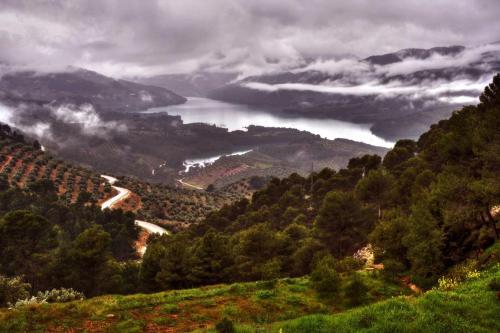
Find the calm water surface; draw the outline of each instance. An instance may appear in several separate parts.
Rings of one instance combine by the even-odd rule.
[[[383,147],[392,147],[394,143],[385,140],[371,133],[369,124],[356,124],[337,120],[325,119],[283,117],[278,114],[267,112],[263,108],[222,102],[205,98],[189,97],[186,104],[148,109],[145,113],[152,113],[165,112],[171,115],[176,115],[180,116],[185,124],[194,123],[200,123],[214,124],[220,127],[226,127],[230,131],[239,130],[243,130],[250,125],[264,126],[269,127],[277,127],[294,128],[300,130],[304,130],[328,139],[343,138]]]

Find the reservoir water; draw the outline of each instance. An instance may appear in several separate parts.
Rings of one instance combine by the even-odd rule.
[[[165,107],[152,108],[142,112],[147,113],[152,113],[165,112],[171,115],[176,115],[180,116],[185,124],[196,123],[201,123],[214,124],[220,127],[226,127],[229,131],[242,130],[251,125],[271,127],[278,127],[293,128],[310,132],[321,136],[328,139],[344,138],[377,146],[388,147],[392,147],[394,143],[385,140],[373,134],[370,130],[370,124],[358,124],[330,119],[322,119],[291,117],[287,117],[274,113],[268,112],[263,108],[223,102],[213,100],[205,98],[193,97],[189,97],[187,103]]]
[[[244,150],[246,151],[241,151],[235,152],[228,154],[222,155],[218,155],[206,158],[202,158],[188,159],[184,161],[183,165],[185,169],[184,170],[185,173],[189,172],[189,170],[193,167],[204,167],[213,163],[223,156],[230,156],[243,155],[253,150]]]

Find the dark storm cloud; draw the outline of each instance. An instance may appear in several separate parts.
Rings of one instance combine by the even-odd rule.
[[[0,0],[0,62],[51,69],[69,65],[86,67],[116,76],[131,75],[146,75],[165,72],[183,72],[201,68],[231,70],[247,73],[292,67],[302,62],[304,58],[320,56],[324,58],[344,54],[354,54],[362,57],[410,47],[429,47],[454,44],[475,45],[498,40],[500,28],[500,0],[388,0],[384,1],[362,0],[339,1],[329,0],[297,0],[283,1],[261,0],[180,0],[174,1],[102,0],[98,1]]]

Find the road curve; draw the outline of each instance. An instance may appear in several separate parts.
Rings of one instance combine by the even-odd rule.
[[[185,186],[193,188],[199,190],[206,190],[202,187],[201,187],[191,184],[188,183],[183,181],[183,177],[182,179],[177,179],[178,182]]]
[[[155,224],[148,222],[139,220],[135,220],[135,222],[137,225],[151,233],[163,234],[167,233],[168,235],[168,231],[165,229]]]
[[[121,187],[113,186],[113,184],[117,182],[117,179],[113,177],[105,175],[100,176],[105,179],[110,184],[112,188],[119,192],[118,194],[107,200],[101,204],[102,211],[107,208],[112,209],[112,206],[125,199],[129,196],[131,192],[127,189]],[[135,220],[135,224],[150,233],[163,234],[169,234],[169,231],[155,224],[148,222],[139,220]],[[144,246],[140,248],[139,247],[138,251],[142,256],[145,252],[147,246]]]
[[[130,191],[127,189],[115,186],[111,187],[118,191],[118,194],[102,203],[101,206],[102,209],[110,208],[111,209],[113,205],[125,199],[130,195]]]

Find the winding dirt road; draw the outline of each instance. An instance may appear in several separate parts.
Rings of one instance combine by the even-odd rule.
[[[205,188],[201,187],[191,184],[188,183],[183,181],[183,177],[182,179],[177,179],[178,182],[185,186],[193,188],[199,190],[205,190],[203,189]]]
[[[117,181],[117,179],[113,177],[105,175],[100,175],[119,193],[114,196],[101,204],[101,207],[103,210],[107,208],[112,209],[113,206],[119,202],[126,199],[130,194],[130,190],[121,187],[113,186]],[[135,224],[145,230],[149,233],[164,234],[169,234],[169,231],[155,224],[148,222],[139,220],[135,220]],[[145,245],[138,249],[138,252],[142,255],[145,253],[146,247]]]

